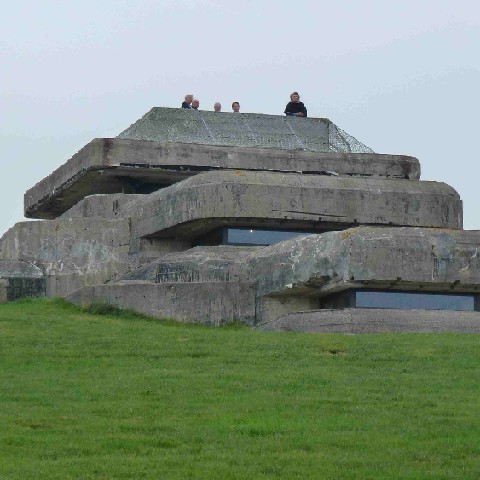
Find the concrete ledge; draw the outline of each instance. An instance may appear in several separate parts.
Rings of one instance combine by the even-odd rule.
[[[43,278],[44,275],[41,269],[37,266],[31,263],[17,260],[2,259],[0,262],[0,278],[20,278],[24,277],[33,278]]]
[[[412,332],[421,333],[455,332],[462,333],[480,333],[480,312],[439,311],[427,310],[365,309],[328,310],[320,310],[292,313],[281,317],[274,321],[260,325],[256,328],[267,331],[278,331],[355,334]]]
[[[419,179],[420,167],[417,158],[399,155],[362,154],[329,152],[325,153],[275,149],[215,146],[113,138],[102,138],[91,141],[63,165],[26,192],[24,198],[25,217],[53,219],[57,217],[88,195],[127,192],[135,193],[135,182],[167,186],[201,172],[212,170],[233,169],[284,171],[317,174],[323,172],[335,172],[340,175],[413,179]]]
[[[298,238],[263,248],[254,253],[249,260],[250,279],[258,285],[258,295],[315,295],[319,297],[350,288],[372,288],[400,290],[460,292],[480,292],[480,231],[460,231],[439,229],[359,227],[340,232],[330,232]]]
[[[132,219],[132,233],[137,236],[193,238],[220,226],[243,226],[247,227],[327,230],[344,229],[358,224],[432,227],[461,229],[462,205],[456,190],[442,183],[376,179],[347,178],[265,172],[236,171],[232,172],[211,172],[198,175],[144,197],[131,205],[129,215]]]
[[[239,321],[253,325],[255,317],[255,290],[252,284],[240,282],[205,283],[156,284],[141,282],[127,282],[123,283],[100,285],[83,288],[65,298],[77,304],[86,305],[96,302],[103,302],[130,309],[159,318],[173,318],[179,321],[188,322],[197,322],[215,326],[234,321]]]

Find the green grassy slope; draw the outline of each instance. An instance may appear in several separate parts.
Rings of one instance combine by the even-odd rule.
[[[353,336],[258,332],[243,328],[209,328],[169,323],[133,316],[95,316],[58,300],[39,300],[0,305],[0,479],[145,479],[456,479],[480,479],[480,338],[475,335],[445,334],[405,334]]]

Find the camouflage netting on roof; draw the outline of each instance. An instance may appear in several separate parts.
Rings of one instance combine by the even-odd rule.
[[[328,119],[287,117],[272,115],[236,113],[219,113],[184,109],[155,107],[127,129],[118,135],[118,138],[157,141],[165,141],[200,144],[251,147],[276,148],[290,150],[302,149],[307,151],[357,153],[374,153],[372,150],[339,128]]]

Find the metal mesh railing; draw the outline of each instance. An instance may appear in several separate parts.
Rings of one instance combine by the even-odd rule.
[[[335,125],[329,119],[288,117],[259,114],[229,113],[220,113],[182,109],[163,108],[155,107],[118,136],[118,138],[157,141],[163,141],[215,145],[272,148],[288,150],[301,150],[321,152],[374,153],[371,149]]]

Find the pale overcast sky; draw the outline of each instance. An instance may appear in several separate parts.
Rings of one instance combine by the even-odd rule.
[[[2,176],[0,234],[23,219],[23,193],[58,167],[94,137],[114,137],[154,106],[179,107],[185,93],[193,92],[201,101],[201,108],[211,110],[215,101],[221,101],[226,108],[234,99],[240,101],[243,112],[281,114],[292,90],[299,90],[311,116],[326,117],[377,152],[417,156],[422,165],[422,179],[447,182],[458,191],[464,202],[464,226],[468,229],[480,229],[478,122],[480,103],[480,2],[471,0],[336,1],[302,0],[287,3],[280,0],[127,1],[123,0],[41,1],[16,0],[3,6],[0,17],[0,160]]]

